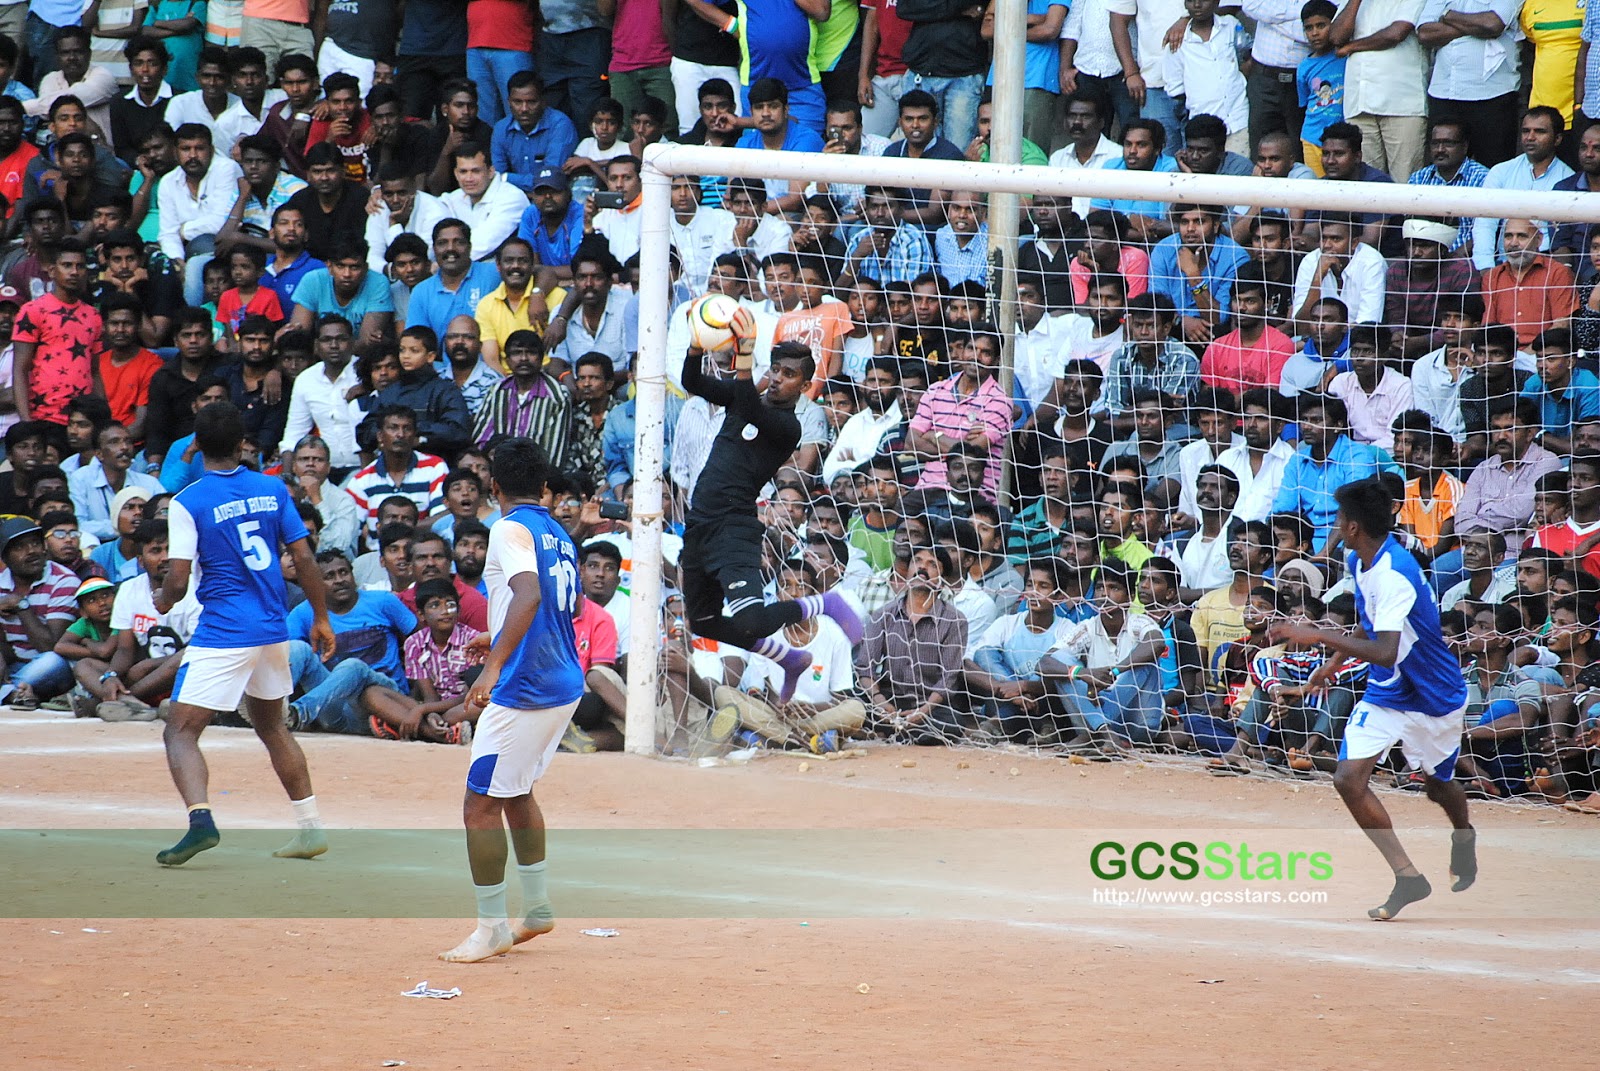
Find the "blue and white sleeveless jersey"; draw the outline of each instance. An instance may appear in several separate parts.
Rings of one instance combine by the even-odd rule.
[[[513,709],[538,710],[562,707],[582,698],[585,677],[578,658],[573,621],[578,591],[577,548],[565,529],[541,506],[517,505],[492,527],[483,578],[488,590],[490,634],[497,641],[514,599],[510,581],[519,574],[532,573],[540,584],[541,598],[534,620],[503,669],[490,697],[493,703]]]
[[[1355,552],[1348,555],[1347,568],[1353,577],[1360,625],[1371,638],[1380,633],[1399,632],[1400,642],[1396,663],[1391,670],[1373,664],[1363,700],[1374,705],[1440,717],[1454,713],[1466,703],[1466,684],[1459,661],[1444,642],[1436,597],[1416,560],[1390,536],[1381,547],[1370,568],[1364,568]]]

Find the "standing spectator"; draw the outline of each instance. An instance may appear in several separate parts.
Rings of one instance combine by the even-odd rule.
[[[1518,343],[1526,347],[1547,328],[1564,327],[1579,305],[1574,277],[1569,268],[1543,252],[1544,233],[1539,223],[1525,219],[1509,219],[1505,223],[1502,235],[1505,260],[1484,273],[1482,282],[1486,321],[1515,328]]]
[[[468,44],[467,5],[459,0],[406,0],[397,51],[398,59],[395,76],[405,114],[414,119],[429,120],[446,82],[467,76],[466,52]],[[547,28],[555,19],[554,4],[546,4]]]
[[[1250,119],[1249,140],[1251,146],[1258,146],[1263,138],[1272,133],[1284,133],[1297,140],[1302,138],[1302,127],[1306,104],[1297,91],[1297,76],[1300,64],[1310,53],[1305,28],[1304,5],[1296,0],[1242,0],[1241,12],[1256,23],[1246,80]]]
[[[304,60],[316,55],[316,61],[310,72],[312,83],[316,81],[318,66],[324,76],[341,72],[357,79],[358,91],[363,97],[375,86],[377,62],[393,60],[396,41],[400,34],[400,4],[395,0],[328,0],[323,16],[320,50],[313,53],[308,49],[301,55]],[[287,85],[281,87],[293,97],[294,91]],[[413,14],[414,18],[426,17],[426,14]]]
[[[1557,183],[1574,175],[1572,168],[1556,156],[1562,139],[1564,126],[1559,112],[1550,107],[1530,108],[1521,118],[1519,155],[1493,164],[1483,182],[1484,189],[1553,190]],[[1473,224],[1473,262],[1480,271],[1486,272],[1493,266],[1500,251],[1498,243],[1501,220],[1491,217],[1477,217]]]
[[[1059,44],[1059,66],[1062,92],[1070,97],[1078,93],[1096,103],[1106,129],[1110,129],[1113,118],[1120,127],[1138,117],[1139,107],[1132,100],[1122,75],[1121,63],[1113,38],[1109,0],[1081,0],[1072,4],[1062,29]]]
[[[538,39],[535,67],[544,83],[549,106],[569,116],[589,117],[597,102],[606,96],[604,77],[609,66],[612,36],[612,18],[601,13],[599,0],[542,0],[539,9],[544,23]]]
[[[1573,129],[1581,129],[1600,120],[1600,54],[1594,51],[1593,44],[1600,36],[1600,6],[1591,12],[1585,4],[1581,33],[1581,44],[1576,62],[1575,92],[1576,98],[1576,114]],[[1578,123],[1579,116],[1584,121]]]
[[[1350,0],[1339,11],[1329,31],[1337,52],[1347,57],[1344,117],[1360,129],[1373,165],[1387,174],[1409,174],[1422,164],[1427,96],[1427,57],[1414,32],[1421,19],[1423,0]]]
[[[199,54],[203,46],[207,4],[204,0],[155,0],[148,7],[140,34],[163,45],[169,60],[164,76],[173,93],[189,92],[197,88],[196,67]],[[126,52],[131,72],[134,52]]]
[[[672,51],[663,27],[664,10],[660,0],[601,0],[596,6],[602,16],[613,20],[613,29],[608,84],[611,96],[623,104],[630,116],[636,112],[646,97],[654,97],[664,102],[670,119],[666,131],[667,135],[676,134],[678,121],[674,83],[670,67]]]
[[[1173,98],[1184,97],[1189,116],[1208,115],[1219,117],[1226,125],[1227,151],[1243,154],[1249,153],[1249,104],[1245,79],[1239,67],[1237,38],[1243,33],[1239,21],[1229,15],[1217,15],[1218,0],[1187,0],[1185,8],[1190,12],[1178,46],[1164,55],[1162,73],[1166,92]]]
[[[1060,53],[1059,41],[1069,6],[1061,0],[1028,0],[1024,70],[1024,101],[1023,136],[1025,143],[1032,143],[1048,155],[1056,145],[1061,103]],[[991,0],[982,23],[981,33],[985,40],[992,41],[994,33],[995,3]],[[993,86],[994,72],[992,62],[986,84]]]
[[[1183,17],[1183,4],[1177,0],[1111,0],[1110,13],[1112,37],[1128,93],[1142,118],[1159,122],[1165,134],[1164,144],[1174,152],[1182,147],[1183,137],[1179,103],[1166,91],[1164,36],[1177,20]]]
[[[1529,107],[1552,106],[1562,113],[1567,129],[1580,133],[1575,114],[1576,95],[1575,88],[1583,77],[1581,53],[1583,42],[1582,29],[1587,5],[1574,0],[1525,0],[1521,7],[1519,37],[1534,46]],[[1579,81],[1575,82],[1573,74],[1576,69]]]
[[[508,96],[511,81],[517,74],[533,71],[534,18],[537,7],[522,0],[471,0],[466,6],[467,35],[467,77],[479,87],[481,119],[493,128],[508,114]]]
[[[1411,185],[1475,188],[1483,186],[1489,172],[1482,164],[1468,156],[1469,133],[1467,126],[1459,121],[1437,120],[1429,124],[1428,143],[1429,165],[1412,173],[1408,180]],[[1472,216],[1459,219],[1456,235],[1449,248],[1451,252],[1464,249],[1469,256],[1475,221]]]
[[[525,194],[529,193],[537,176],[546,169],[560,169],[573,154],[578,142],[576,129],[568,116],[548,106],[537,76],[530,71],[518,71],[510,76],[507,88],[508,114],[494,121],[490,146],[494,170]],[[520,208],[527,209],[526,196]]]
[[[39,249],[53,290],[23,305],[17,314],[12,336],[16,411],[20,421],[41,420],[64,426],[66,406],[74,397],[96,389],[92,356],[100,341],[103,326],[98,312],[82,300],[88,283],[87,257],[82,246],[69,238],[59,244]]]
[[[1514,129],[1519,106],[1520,70],[1517,16],[1523,0],[1425,0],[1415,35],[1423,46],[1433,51],[1433,69],[1428,91],[1430,116],[1434,119],[1458,119],[1468,128],[1472,156],[1491,168],[1509,159],[1515,151]],[[1557,111],[1557,138],[1566,119]]]
[[[312,54],[316,46],[311,26],[312,0],[244,0],[240,40],[240,46],[259,50],[264,60],[264,68],[269,70],[275,66],[281,56],[287,54]]]
[[[1304,114],[1300,138],[1305,162],[1318,176],[1322,176],[1321,150],[1322,136],[1328,127],[1344,120],[1345,58],[1336,52],[1331,40],[1331,25],[1337,11],[1331,0],[1311,0],[1304,9],[1303,26],[1310,52],[1299,64],[1296,77],[1297,99]]]
[[[933,109],[940,136],[961,147],[971,142],[976,128],[976,116],[989,63],[989,50],[981,35],[981,20],[984,9],[980,4],[962,8],[942,0],[900,0],[896,14],[912,26],[901,52],[908,69],[901,88],[905,91],[921,90],[933,96]]]
[[[912,26],[898,15],[897,0],[868,0],[862,6],[860,66],[856,98],[862,107],[862,127],[868,134],[886,138],[894,132],[897,118],[896,103],[904,91],[906,67],[902,52]]]

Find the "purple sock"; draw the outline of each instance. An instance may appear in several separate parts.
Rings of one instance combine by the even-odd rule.
[[[795,601],[801,611],[802,620],[809,619],[824,614],[826,610],[825,595],[803,596]]]
[[[771,637],[766,637],[757,641],[751,648],[752,652],[780,663],[794,650],[788,645]]]

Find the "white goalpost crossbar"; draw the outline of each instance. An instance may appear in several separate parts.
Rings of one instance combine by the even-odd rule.
[[[1600,222],[1600,197],[1586,192],[1552,192],[1167,173],[1054,168],[1050,167],[656,144],[645,151],[642,179],[638,353],[635,360],[636,420],[633,508],[630,644],[627,690],[626,750],[641,754],[655,754],[661,623],[661,539],[664,517],[663,457],[669,305],[670,186],[673,175],[709,175],[755,178],[793,177],[833,183],[1212,204],[1403,215],[1527,218],[1551,222]]]

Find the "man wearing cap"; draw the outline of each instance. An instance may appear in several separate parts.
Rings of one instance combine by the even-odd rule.
[[[495,171],[505,176],[507,182],[525,192],[532,190],[537,177],[546,169],[559,169],[573,153],[579,139],[573,123],[567,115],[547,106],[539,78],[531,71],[519,71],[511,76],[507,85],[508,114],[494,125],[491,140],[491,160]]]
[[[1391,260],[1387,270],[1384,323],[1401,326],[1402,356],[1414,358],[1437,347],[1443,339],[1436,329],[1441,321],[1441,305],[1478,290],[1478,276],[1469,258],[1450,255],[1449,250],[1458,233],[1455,226],[1430,219],[1406,219],[1401,227],[1407,257]]]
[[[0,560],[5,568],[0,574],[0,632],[7,645],[6,686],[0,696],[7,696],[8,704],[19,709],[35,709],[40,701],[68,691],[73,682],[70,663],[54,652],[55,643],[79,614],[75,596],[80,583],[77,575],[47,557],[42,530],[27,517],[12,517],[0,523]]]
[[[162,486],[156,478],[131,469],[135,449],[127,430],[122,424],[112,423],[99,429],[95,441],[95,460],[69,475],[69,489],[81,527],[101,540],[113,538],[115,534],[115,513],[112,507],[123,491],[130,489],[143,489],[147,498],[162,492]]]
[[[571,278],[570,261],[584,237],[584,206],[573,201],[567,176],[560,169],[543,169],[534,177],[530,196],[533,203],[523,212],[517,234],[532,244],[539,263],[554,274],[554,281],[569,282]]]

